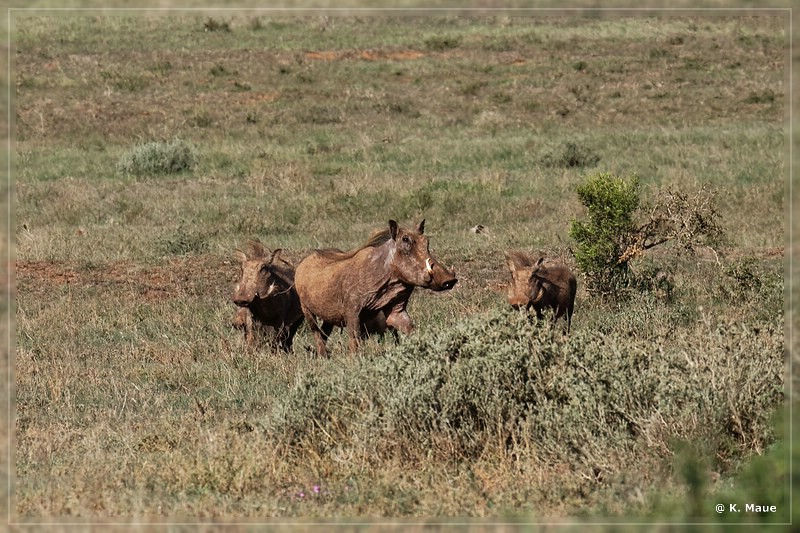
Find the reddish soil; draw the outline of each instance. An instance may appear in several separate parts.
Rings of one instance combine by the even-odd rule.
[[[225,292],[232,289],[237,275],[236,267],[227,261],[211,256],[170,259],[166,265],[148,266],[137,264],[129,260],[111,262],[100,265],[87,265],[76,262],[36,261],[31,262],[17,261],[14,266],[17,289],[19,293],[32,294],[49,291],[53,286],[70,285],[77,287],[102,286],[109,286],[115,289],[132,291],[147,300],[159,300],[178,297],[188,294]]]

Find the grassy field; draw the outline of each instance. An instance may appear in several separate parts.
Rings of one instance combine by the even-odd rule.
[[[785,417],[779,412],[785,396],[784,279],[787,197],[789,36],[785,16],[557,17],[219,16],[20,16],[15,19],[14,209],[16,326],[15,515],[23,520],[126,519],[157,521],[370,517],[489,517],[496,520],[788,521]],[[397,345],[370,339],[357,354],[348,354],[343,334],[332,336],[330,361],[315,358],[310,333],[302,327],[291,355],[248,349],[229,323],[235,310],[229,299],[238,274],[232,251],[255,237],[296,263],[316,247],[354,248],[391,217],[408,226],[424,218],[434,254],[459,274],[455,290],[438,294],[415,291],[409,310],[419,329]],[[706,184],[714,190],[724,239],[694,256],[666,244],[633,263],[636,273],[667,272],[670,290],[632,289],[622,301],[603,300],[579,286],[571,336],[555,337],[506,308],[504,250],[518,249],[562,258],[574,267],[569,221],[585,214],[574,189],[595,171],[640,176],[645,201],[668,187],[691,192]],[[159,173],[131,162],[150,143],[187,147],[186,170]],[[779,505],[776,514],[716,515],[712,506],[723,496],[742,504],[750,486]],[[776,470],[768,481],[752,472],[754,456]]]

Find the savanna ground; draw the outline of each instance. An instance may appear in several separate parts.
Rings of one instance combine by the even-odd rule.
[[[489,517],[496,521],[563,519],[661,521],[789,521],[787,419],[779,408],[787,395],[784,291],[787,191],[788,30],[785,16],[551,17],[228,16],[18,16],[14,25],[15,138],[14,179],[16,386],[14,513],[20,520],[135,519],[147,521],[242,520],[301,517]],[[415,292],[409,310],[419,330],[397,346],[370,338],[357,354],[348,354],[343,334],[333,335],[330,360],[317,360],[305,327],[288,356],[265,348],[249,351],[230,323],[235,308],[228,300],[238,273],[230,252],[255,237],[296,263],[316,247],[354,248],[391,217],[408,225],[424,218],[434,254],[458,272],[459,284],[449,293]],[[504,250],[514,249],[560,257],[574,267],[569,222],[585,213],[574,190],[590,173],[640,176],[646,201],[668,186],[691,192],[706,183],[715,191],[724,237],[695,256],[665,244],[632,264],[643,280],[660,271],[668,273],[667,286],[640,285],[615,302],[587,292],[580,281],[572,334],[564,338],[506,309]],[[195,158],[180,172],[138,172],[125,162],[146,142],[189,145]],[[776,504],[777,513],[715,514],[718,502]]]

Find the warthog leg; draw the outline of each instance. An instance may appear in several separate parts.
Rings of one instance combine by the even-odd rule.
[[[412,333],[414,329],[413,323],[410,317],[404,309],[400,311],[393,310],[387,315],[386,322],[387,326],[388,326],[407,335]]]
[[[305,305],[304,306],[301,301],[301,309],[306,321],[311,329],[316,341],[318,357],[329,357],[326,346],[326,342],[332,326],[330,328],[326,334],[317,324],[316,318]],[[325,327],[324,322],[322,327]]]

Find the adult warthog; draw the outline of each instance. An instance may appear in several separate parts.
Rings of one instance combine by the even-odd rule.
[[[520,252],[512,251],[505,254],[508,267],[513,278],[508,291],[508,302],[515,308],[533,308],[536,312],[537,318],[541,320],[543,316],[543,310],[549,307],[553,309],[553,325],[563,315],[567,323],[567,332],[570,331],[572,317],[577,286],[576,278],[565,265],[550,260],[545,261],[544,256],[536,260]]]
[[[299,298],[294,287],[294,269],[290,264],[280,258],[281,249],[271,252],[259,241],[248,241],[247,251],[237,250],[233,254],[241,263],[241,275],[232,297],[233,302],[239,307],[233,321],[234,325],[244,330],[246,340],[251,346],[255,344],[259,336],[274,333],[273,341],[283,350],[287,352],[291,350],[293,338],[303,319]]]
[[[374,232],[367,242],[360,248],[347,252],[336,249],[317,250],[302,261],[297,268],[295,281],[303,313],[315,337],[319,357],[327,356],[326,341],[334,326],[345,327],[348,333],[350,351],[356,350],[362,335],[363,324],[385,321],[386,327],[409,335],[413,330],[413,323],[406,311],[407,304],[415,286],[438,291],[449,290],[458,282],[452,272],[441,265],[430,253],[428,240],[424,233],[424,220],[413,230],[402,228],[393,220],[389,220],[388,228]]]

